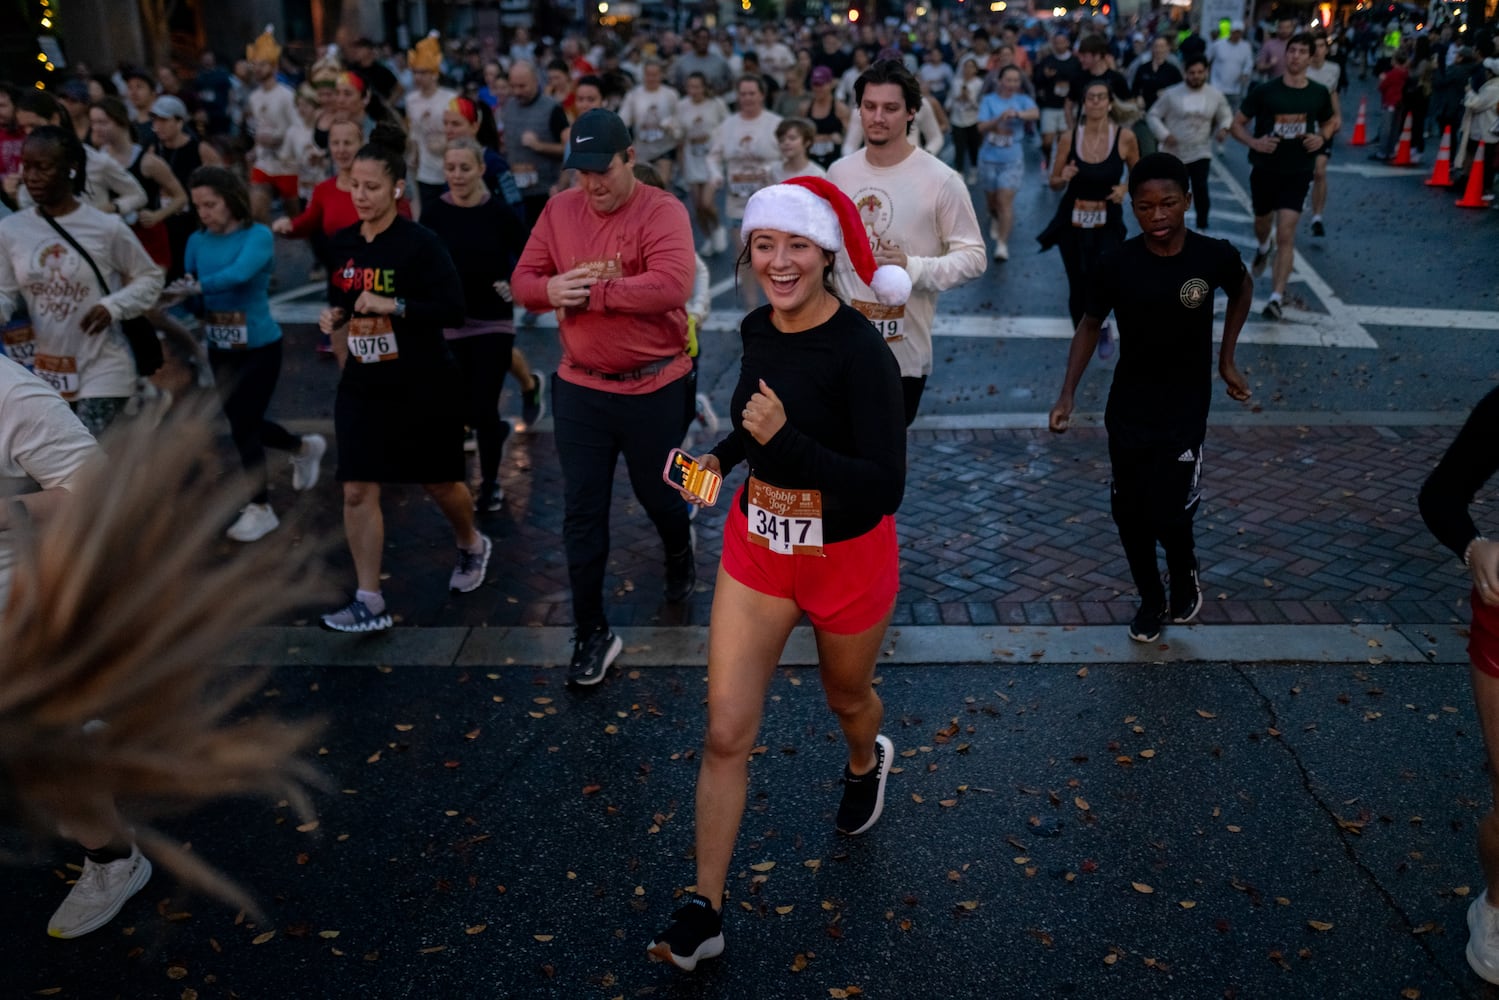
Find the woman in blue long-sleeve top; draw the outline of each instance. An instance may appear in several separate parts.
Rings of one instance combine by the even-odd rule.
[[[264,451],[266,447],[292,452],[293,489],[306,490],[315,485],[327,441],[320,435],[297,436],[265,416],[279,377],[282,357],[282,333],[271,314],[268,291],[273,263],[273,236],[268,228],[251,220],[247,188],[237,176],[222,167],[201,167],[189,177],[190,194],[203,228],[189,237],[185,252],[186,289],[200,290],[204,301],[204,330],[217,383],[223,393],[223,408],[245,471],[256,479],[256,493],[226,534],[241,543],[259,540],[280,524],[270,505]]]

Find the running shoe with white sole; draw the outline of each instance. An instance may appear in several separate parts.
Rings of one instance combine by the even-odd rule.
[[[532,371],[534,383],[533,388],[523,391],[522,396],[522,420],[528,429],[534,429],[534,425],[541,420],[545,412],[544,392],[545,378],[543,373],[539,371]]]
[[[1469,905],[1467,912],[1467,924],[1470,934],[1466,949],[1466,957],[1470,966],[1477,975],[1488,983],[1499,985],[1499,910],[1488,903],[1486,890]]]
[[[697,423],[701,425],[710,437],[717,434],[719,427],[719,420],[713,409],[711,399],[704,393],[697,393],[695,397],[695,418]]]
[[[306,491],[312,489],[319,480],[321,461],[327,450],[326,438],[318,434],[303,435],[301,449],[292,456],[292,486],[295,491]]]
[[[475,500],[475,510],[480,513],[494,513],[503,509],[504,495],[503,488],[496,482],[485,481],[481,484]]]
[[[103,864],[85,858],[82,871],[68,895],[50,918],[48,924],[48,934],[54,938],[73,939],[102,928],[118,914],[126,902],[147,883],[152,873],[151,862],[142,855],[137,846],[132,845],[131,856]]]
[[[337,611],[320,616],[323,626],[329,630],[347,633],[365,633],[386,631],[393,626],[393,617],[387,609],[377,613],[372,612],[365,603],[356,598]]]
[[[842,782],[844,787],[837,815],[836,827],[839,832],[850,836],[864,833],[876,823],[882,813],[888,776],[895,755],[892,741],[882,734],[876,737],[876,765],[870,772],[856,776],[845,766]]]
[[[484,582],[487,566],[492,550],[492,541],[481,533],[479,536],[481,543],[480,551],[475,552],[459,547],[458,552],[457,563],[450,577],[450,591],[460,593],[468,593],[478,589]]]
[[[695,893],[688,902],[673,912],[671,925],[653,939],[647,950],[650,960],[658,962],[668,962],[684,971],[694,971],[699,961],[720,956],[724,949],[721,914],[714,910],[709,900]]]
[[[269,504],[251,503],[242,508],[238,518],[226,531],[226,537],[237,542],[250,543],[263,538],[279,526],[279,520]]]
[[[1149,599],[1143,601],[1128,629],[1129,639],[1143,643],[1153,642],[1160,638],[1162,625],[1166,615],[1166,609],[1161,599]]]
[[[1202,607],[1203,599],[1196,565],[1183,575],[1179,581],[1176,573],[1172,573],[1170,583],[1169,620],[1174,624],[1188,624],[1194,620]]]
[[[1263,318],[1274,321],[1280,321],[1283,316],[1283,309],[1280,301],[1272,299],[1267,301],[1266,305],[1262,311]]]
[[[1252,261],[1250,270],[1253,276],[1257,278],[1262,274],[1269,260],[1270,256],[1274,253],[1275,245],[1272,241],[1268,248],[1262,252],[1257,249]]]
[[[1006,242],[996,239],[996,244],[993,253],[993,259],[997,262],[1007,262],[1009,259],[1009,250]]]
[[[727,251],[729,244],[728,234],[725,228],[721,226],[714,231],[712,238],[712,248],[715,255],[722,254]]]
[[[622,649],[622,640],[605,626],[591,630],[587,635],[575,634],[575,648],[569,667],[568,684],[578,686],[593,686],[604,680],[610,667]]]

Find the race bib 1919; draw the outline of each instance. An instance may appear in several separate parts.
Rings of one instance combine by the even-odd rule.
[[[867,318],[876,328],[887,342],[897,342],[904,339],[904,329],[905,309],[904,305],[889,306],[879,303],[854,299],[851,305]]]

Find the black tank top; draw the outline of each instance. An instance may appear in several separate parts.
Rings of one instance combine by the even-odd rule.
[[[185,190],[190,191],[189,177],[202,163],[198,141],[190,141],[177,149],[169,149],[163,145],[158,153],[167,163]]]
[[[829,105],[828,114],[816,118],[812,114],[813,101],[808,103],[808,118],[812,123],[817,134],[809,158],[826,169],[842,155],[839,144],[830,142],[825,136],[844,133],[844,126],[836,114],[837,101],[833,100]],[[821,144],[826,144],[830,148],[823,149]]]
[[[146,150],[139,145],[133,145],[132,150],[133,157],[127,171],[140,183],[147,196],[146,208],[152,211],[158,210],[161,206],[160,193],[160,185],[145,175],[142,170],[141,163]]]
[[[1068,184],[1066,196],[1069,200],[1103,201],[1109,198],[1115,185],[1120,183],[1126,164],[1119,152],[1119,127],[1111,124],[1109,138],[1109,153],[1103,161],[1092,163],[1082,160],[1079,154],[1084,127],[1081,123],[1076,129],[1067,161],[1076,165],[1078,171]]]

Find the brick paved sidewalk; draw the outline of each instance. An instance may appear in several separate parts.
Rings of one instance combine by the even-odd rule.
[[[1446,622],[1458,620],[1466,591],[1458,566],[1427,534],[1415,506],[1418,486],[1455,432],[1449,427],[1213,428],[1209,432],[1204,469],[1204,503],[1196,521],[1206,600],[1200,620],[1206,623]],[[1127,622],[1133,612],[1133,592],[1108,507],[1108,461],[1103,431],[1079,429],[1060,439],[1040,430],[914,431],[910,440],[911,474],[898,520],[902,545],[902,586],[894,624],[1099,624]],[[570,625],[562,535],[561,479],[550,433],[515,435],[502,472],[507,509],[483,522],[497,544],[487,586],[470,595],[452,596],[444,590],[452,558],[450,535],[434,506],[414,487],[386,493],[388,599],[406,625]],[[612,624],[707,624],[726,502],[697,519],[699,585],[694,599],[677,609],[663,604],[660,541],[628,489],[622,463],[614,491],[608,607]],[[352,567],[342,543],[337,486],[327,480],[299,504],[304,538],[330,540],[334,583],[352,588]],[[273,465],[278,507],[290,499],[286,467]],[[724,496],[742,479],[742,469],[731,479]]]

